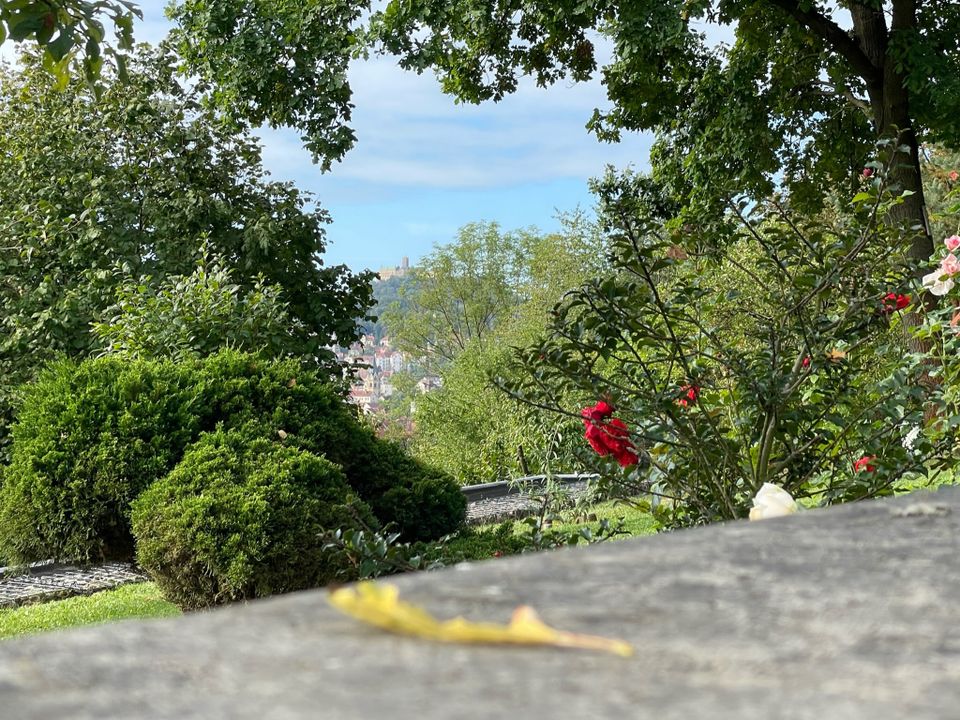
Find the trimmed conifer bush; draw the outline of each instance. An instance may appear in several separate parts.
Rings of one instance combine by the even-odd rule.
[[[148,488],[133,504],[132,527],[136,542],[138,563],[152,576],[168,599],[186,609],[195,609],[231,601],[255,598],[323,585],[337,576],[339,558],[325,546],[321,536],[326,530],[368,527],[374,520],[369,508],[354,494],[338,466],[309,452],[280,445],[257,436],[249,429],[209,432],[189,448],[174,471]]]
[[[243,428],[269,441],[322,456],[341,467],[349,485],[374,511],[381,522],[394,522],[405,540],[431,540],[456,530],[463,521],[465,504],[452,478],[424,466],[376,438],[328,381],[291,360],[271,360],[247,353],[223,351],[207,358],[182,362],[101,358],[54,364],[27,388],[15,429],[12,459],[0,488],[0,547],[9,561],[22,562],[51,558],[84,562],[133,558],[133,541],[130,532],[130,503],[147,487],[173,470],[187,448],[205,432]]]
[[[105,358],[79,363],[64,361],[50,366],[27,388],[13,433],[13,454],[0,488],[0,546],[10,562],[25,562],[50,558],[83,561],[131,558],[134,546],[129,531],[129,507],[133,499],[155,480],[167,474],[202,429],[195,401],[195,379],[192,369],[167,362],[139,361],[129,362]]]

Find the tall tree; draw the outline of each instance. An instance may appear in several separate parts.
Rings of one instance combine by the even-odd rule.
[[[656,176],[686,211],[684,222],[716,217],[724,199],[735,193],[765,194],[782,179],[797,204],[811,203],[863,165],[876,138],[897,134],[911,156],[894,170],[905,199],[898,213],[921,231],[910,252],[925,257],[933,249],[926,225],[917,147],[921,140],[960,144],[960,6],[951,0],[605,0],[587,3],[564,0],[390,0],[385,9],[372,14],[367,37],[398,56],[403,66],[418,71],[435,70],[445,91],[466,102],[496,101],[515,91],[521,76],[532,76],[540,86],[563,80],[585,81],[600,72],[612,107],[595,112],[589,124],[601,139],[616,139],[623,130],[656,130],[660,138],[653,157]],[[255,121],[285,122],[303,128],[312,148],[339,157],[353,140],[344,133],[350,107],[344,72],[351,53],[356,50],[365,3],[276,0],[187,0],[174,11],[190,69],[215,83],[221,102]],[[706,25],[728,25],[736,36],[732,46],[707,42]],[[334,119],[328,126],[307,120]],[[599,67],[609,45],[609,60]],[[312,107],[300,101],[308,94]]]
[[[467,225],[454,243],[436,249],[431,266],[438,256],[469,256],[479,253],[472,237],[481,229],[487,243],[500,247],[499,253],[484,255],[510,259],[510,273],[495,264],[489,266],[486,281],[478,284],[475,276],[444,276],[442,292],[430,296],[447,298],[448,308],[457,302],[456,298],[473,298],[471,305],[488,309],[480,333],[472,323],[468,332],[459,333],[459,342],[448,342],[445,348],[451,359],[440,368],[443,386],[415,399],[414,428],[410,446],[420,458],[449,472],[462,482],[485,482],[507,476],[572,469],[570,455],[564,453],[583,432],[578,420],[571,425],[565,418],[522,407],[495,385],[494,376],[516,376],[519,369],[510,362],[514,346],[524,346],[536,341],[549,325],[550,311],[568,290],[607,270],[605,241],[598,228],[578,213],[560,216],[562,231],[546,235],[532,231],[499,233],[494,225]],[[430,316],[438,335],[452,341],[451,328],[443,333],[443,313]],[[410,322],[423,322],[421,307],[407,307]],[[501,288],[495,304],[490,302],[492,288]],[[488,288],[486,293],[477,293],[478,286]],[[401,326],[405,314],[398,313]]]
[[[170,275],[191,275],[202,245],[230,268],[232,280],[246,292],[255,291],[260,281],[280,287],[280,301],[319,360],[333,358],[323,347],[335,341],[350,342],[357,336],[357,320],[370,304],[370,273],[353,274],[344,266],[324,267],[326,212],[311,207],[312,198],[289,184],[269,181],[261,165],[259,144],[253,136],[228,127],[200,104],[196,91],[171,80],[172,58],[147,54],[131,66],[128,82],[112,82],[112,73],[104,73],[101,98],[78,79],[62,92],[53,89],[35,60],[22,71],[0,70],[0,255],[0,438],[4,417],[9,417],[8,390],[57,353],[84,357],[97,345],[89,324],[116,301],[115,290],[131,278],[150,278],[158,284]]]
[[[455,242],[435,249],[412,270],[408,284],[401,288],[406,307],[397,303],[384,314],[384,321],[397,347],[417,357],[424,357],[442,363],[451,361],[473,343],[485,344],[491,336],[494,326],[516,306],[527,268],[522,260],[535,237],[530,231],[501,233],[497,223],[470,223],[460,229]]]

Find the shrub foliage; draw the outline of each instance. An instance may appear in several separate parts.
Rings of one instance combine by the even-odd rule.
[[[450,478],[382,446],[371,431],[361,424],[335,388],[295,361],[273,360],[229,350],[185,363],[101,358],[55,364],[26,390],[23,411],[14,432],[13,458],[0,488],[0,544],[11,561],[29,561],[51,557],[84,561],[132,557],[133,545],[130,530],[130,504],[145,488],[174,470],[187,448],[206,431],[240,429],[274,443],[322,456],[341,467],[350,487],[375,510],[379,520],[395,522],[404,539],[433,539],[458,528],[466,507],[457,487]]]
[[[190,447],[172,472],[146,490],[133,504],[132,525],[137,547],[137,561],[156,581],[168,599],[189,610],[229,601],[254,598],[322,585],[337,576],[339,559],[319,539],[330,528],[362,528],[373,521],[369,508],[352,493],[341,470],[331,462],[307,452],[258,438],[255,428],[208,433]]]

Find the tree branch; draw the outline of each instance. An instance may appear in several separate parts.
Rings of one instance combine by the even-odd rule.
[[[851,65],[852,69],[867,82],[874,82],[882,80],[882,69],[875,66],[852,37],[831,19],[816,9],[805,10],[801,8],[798,0],[768,0],[770,4],[779,8],[808,29],[812,34],[825,42]]]

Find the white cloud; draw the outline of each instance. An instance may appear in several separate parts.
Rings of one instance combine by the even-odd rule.
[[[349,73],[356,107],[353,123],[358,139],[356,147],[333,170],[330,177],[321,178],[318,168],[305,167],[299,141],[294,133],[263,130],[265,164],[280,177],[296,177],[327,189],[339,180],[352,180],[404,187],[479,188],[570,178],[586,179],[602,172],[605,165],[646,164],[651,137],[633,134],[617,145],[600,144],[584,127],[594,107],[605,105],[604,91],[599,82],[538,88],[529,79],[522,82],[516,93],[495,104],[459,105],[441,92],[435,77],[404,71],[389,57],[356,62]]]

